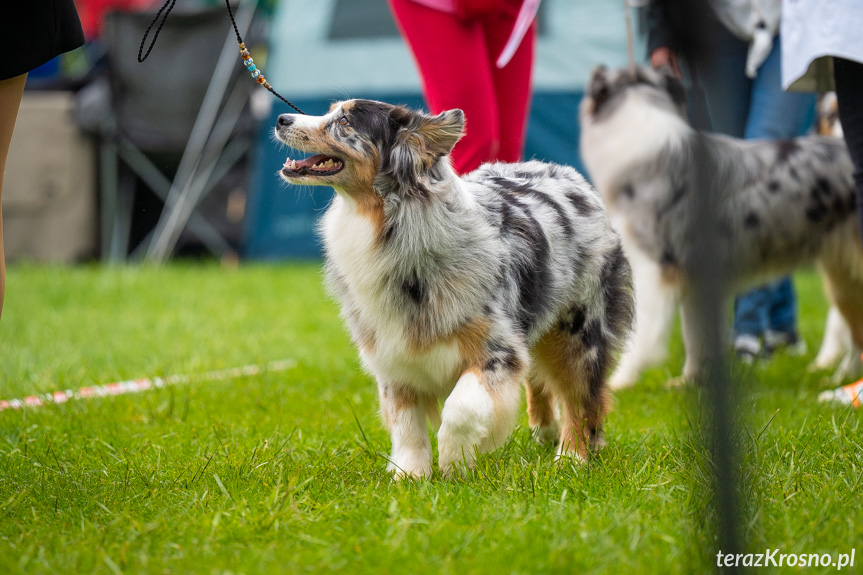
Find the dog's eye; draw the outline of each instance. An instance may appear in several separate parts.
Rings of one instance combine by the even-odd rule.
[[[342,126],[348,126],[349,124],[349,122],[346,116],[342,116],[338,121],[339,125]]]

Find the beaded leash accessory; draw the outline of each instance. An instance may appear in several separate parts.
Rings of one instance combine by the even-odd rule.
[[[275,91],[262,72],[255,64],[240,34],[229,0],[225,0],[226,7],[235,33],[240,52],[240,56],[244,65],[250,73],[253,79],[280,100],[301,114],[305,114],[302,110]],[[138,52],[138,62],[143,63],[150,54],[167,19],[177,0],[166,0],[146,29]],[[144,47],[152,29],[161,16],[161,20],[145,52]]]

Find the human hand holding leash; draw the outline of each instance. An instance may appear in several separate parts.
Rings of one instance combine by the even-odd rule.
[[[676,77],[681,77],[681,74],[677,58],[674,52],[669,47],[658,47],[651,53],[650,58],[651,67],[656,70],[666,67],[670,68]]]

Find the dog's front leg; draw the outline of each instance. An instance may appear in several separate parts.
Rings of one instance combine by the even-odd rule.
[[[671,387],[691,382],[697,377],[705,366],[705,361],[719,359],[726,351],[726,345],[730,340],[728,336],[729,324],[725,318],[730,316],[730,300],[723,298],[720,305],[724,313],[719,314],[720,320],[716,326],[709,326],[709,310],[699,308],[699,304],[690,289],[689,293],[684,293],[681,299],[681,322],[686,356],[682,376],[669,381],[665,384]],[[709,327],[714,327],[718,329],[718,333],[708,332]],[[720,357],[714,357],[715,353],[720,353]]]
[[[621,389],[629,387],[636,383],[642,371],[652,365],[660,363],[666,358],[675,316],[679,290],[673,278],[665,278],[661,266],[651,259],[624,236],[624,248],[631,265],[636,293],[636,317],[635,328],[617,367],[609,381],[609,386],[613,389]]]
[[[462,374],[444,404],[441,416],[442,421],[438,436],[439,464],[444,475],[450,475],[455,467],[461,465],[469,469],[475,461],[477,452],[489,451],[505,442],[514,427],[519,412],[521,396],[521,382],[517,374],[506,370],[491,370],[469,369]]]
[[[407,386],[378,382],[381,414],[384,422],[391,435],[392,450],[387,469],[399,479],[409,476],[431,478],[432,458],[431,444],[426,425],[426,415],[427,403],[435,400],[424,396]]]

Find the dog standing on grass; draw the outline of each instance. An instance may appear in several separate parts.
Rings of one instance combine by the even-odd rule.
[[[530,426],[540,441],[559,440],[558,454],[586,459],[589,447],[601,445],[603,420],[609,406],[605,380],[630,332],[634,311],[629,265],[596,191],[572,168],[537,162],[486,165],[463,178],[454,172],[448,155],[464,131],[465,117],[459,109],[433,116],[376,101],[352,100],[334,104],[325,116],[281,115],[275,129],[276,137],[291,147],[313,155],[305,160],[288,160],[279,174],[291,184],[332,186],[337,192],[322,221],[327,285],[337,300],[365,368],[377,379],[382,418],[393,439],[389,468],[397,476],[431,477],[432,453],[426,418],[438,427],[439,467],[448,476],[459,465],[471,466],[477,454],[504,444],[515,425],[521,401],[521,385],[526,383]],[[558,427],[555,400],[562,414]]]
[[[701,169],[715,176],[717,235],[709,239],[728,282],[726,296],[804,265],[817,262],[830,300],[845,322],[857,347],[863,346],[863,251],[856,219],[852,164],[845,143],[837,138],[809,137],[783,141],[746,141],[718,135],[698,133],[685,121],[683,84],[673,75],[644,68],[612,70],[602,67],[594,72],[580,110],[582,154],[589,172],[608,207],[632,265],[637,296],[637,330],[610,383],[617,388],[634,384],[643,368],[664,358],[677,304],[681,301],[686,357],[684,376],[691,379],[699,369],[702,344],[698,330],[692,324],[694,313],[689,274],[696,265],[698,238],[694,198],[707,191],[697,189]]]

